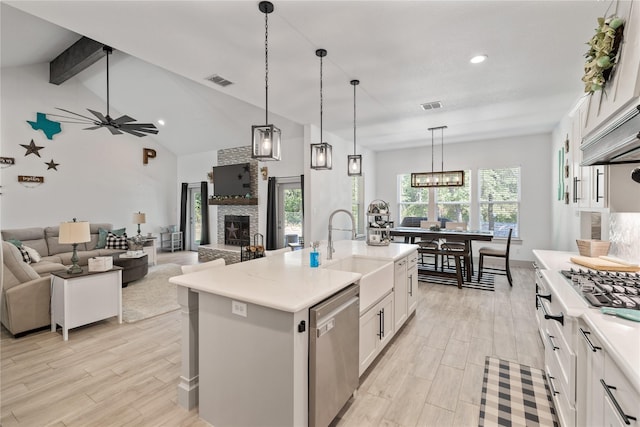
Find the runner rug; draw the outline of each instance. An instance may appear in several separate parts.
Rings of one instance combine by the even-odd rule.
[[[545,374],[542,370],[488,356],[486,357],[479,420],[479,427],[500,426],[516,427],[521,426],[543,426],[556,427],[560,426],[553,403],[551,393],[547,383]]]

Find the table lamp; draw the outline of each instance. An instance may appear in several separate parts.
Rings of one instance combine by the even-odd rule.
[[[133,223],[138,225],[137,231],[137,235],[141,237],[141,233],[140,224],[146,223],[146,214],[144,213],[139,212],[133,214]]]
[[[72,265],[66,272],[70,274],[77,274],[82,273],[82,269],[78,264],[79,259],[77,253],[77,244],[91,241],[89,222],[83,221],[79,223],[74,217],[72,222],[66,222],[60,223],[59,232],[59,244],[72,244],[73,248],[73,253],[71,259]]]

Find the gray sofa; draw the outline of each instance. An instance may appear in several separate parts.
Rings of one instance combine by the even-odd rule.
[[[13,335],[50,325],[50,272],[66,269],[71,263],[72,245],[58,243],[58,226],[41,228],[37,227],[7,230],[2,230],[2,256],[3,260],[2,285],[0,307],[2,323]],[[107,256],[126,251],[110,249],[96,249],[98,238],[98,228],[112,231],[112,224],[90,224],[91,242],[78,244],[79,265],[87,265],[89,258],[97,256]],[[21,253],[16,246],[5,241],[11,239],[19,240],[25,245],[38,251],[42,258],[39,262],[28,264],[23,261]]]

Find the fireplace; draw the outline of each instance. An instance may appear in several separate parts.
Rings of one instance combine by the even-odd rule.
[[[224,215],[224,245],[241,246],[246,246],[250,244],[250,217],[242,215]]]

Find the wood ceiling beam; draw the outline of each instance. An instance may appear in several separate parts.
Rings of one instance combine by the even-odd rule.
[[[49,82],[56,85],[59,85],[88,67],[103,57],[105,53],[103,49],[104,45],[87,37],[83,37],[72,45],[50,62],[50,78]]]

